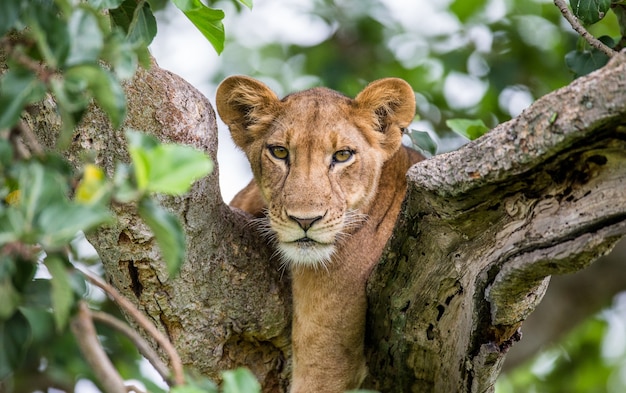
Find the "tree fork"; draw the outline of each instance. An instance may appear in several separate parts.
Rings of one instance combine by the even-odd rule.
[[[542,98],[517,117],[457,151],[422,162],[409,171],[409,190],[397,227],[378,268],[370,278],[367,347],[371,377],[366,383],[383,391],[456,392],[484,392],[492,389],[508,347],[518,338],[518,327],[542,297],[549,275],[581,269],[626,233],[626,184],[622,174],[626,174],[626,55],[619,54],[600,70]],[[120,221],[88,237],[102,257],[107,280],[147,315],[175,343],[183,362],[216,379],[221,370],[243,365],[250,367],[267,392],[286,392],[289,375],[291,303],[288,278],[271,258],[272,252],[251,226],[246,215],[228,208],[220,197],[216,170],[182,197],[161,199],[162,203],[179,216],[187,233],[188,253],[179,278],[169,278],[152,235],[128,206],[112,206]],[[166,141],[191,144],[206,150],[215,161],[217,144],[215,115],[207,99],[180,78],[154,65],[149,71],[141,70],[126,86],[130,111],[125,126],[149,132]],[[123,133],[112,129],[105,115],[94,107],[76,130],[68,156],[76,165],[87,150],[110,175],[115,161],[128,161]],[[60,124],[52,100],[30,108],[27,121],[44,144],[51,149]]]

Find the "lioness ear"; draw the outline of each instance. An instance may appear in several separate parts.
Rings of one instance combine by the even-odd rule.
[[[366,111],[366,116],[372,120],[374,129],[380,133],[376,136],[381,148],[390,156],[400,148],[403,129],[409,126],[415,115],[415,96],[412,87],[402,79],[396,78],[386,78],[372,82],[361,92],[355,98],[357,106],[360,110]]]
[[[279,103],[278,97],[263,83],[252,78],[244,76],[233,76],[226,79],[219,85],[216,95],[216,104],[219,115],[229,128],[235,144],[244,150],[262,135],[271,119],[272,108]]]

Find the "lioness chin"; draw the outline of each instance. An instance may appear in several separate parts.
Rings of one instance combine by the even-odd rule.
[[[292,393],[313,392],[333,393],[358,388],[367,374],[363,349],[367,301],[365,287],[369,273],[378,260],[394,226],[406,189],[405,175],[410,165],[424,158],[416,152],[401,146],[402,132],[414,118],[415,102],[413,90],[406,82],[395,78],[382,79],[369,84],[354,100],[326,88],[316,88],[288,95],[281,100],[266,85],[249,77],[235,76],[224,80],[217,90],[217,109],[221,118],[229,127],[233,140],[247,155],[254,177],[253,181],[235,196],[231,204],[258,217],[267,216],[270,233],[282,258],[291,268],[294,309],[292,327],[293,365],[291,387]]]

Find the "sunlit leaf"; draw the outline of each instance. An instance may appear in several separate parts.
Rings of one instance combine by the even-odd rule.
[[[52,276],[51,283],[51,299],[55,324],[57,331],[61,331],[66,325],[70,315],[70,311],[74,303],[74,295],[70,284],[69,273],[67,267],[67,263],[57,255],[49,255],[44,261],[47,268]]]
[[[230,371],[226,371],[222,373],[223,381],[223,393],[261,393],[261,387],[255,376],[253,375],[251,371],[245,368],[240,368]]]
[[[252,9],[253,7],[253,1],[251,0],[238,0],[241,4],[245,5],[247,8]]]
[[[154,138],[148,135],[129,130],[127,136],[129,143],[129,152],[133,161],[138,187],[142,190],[173,195],[179,195],[187,192],[194,181],[212,171],[212,163],[209,157],[203,152],[190,146],[170,144],[161,144]]]
[[[224,17],[223,11],[207,7],[199,0],[172,0],[174,4],[178,7],[209,41],[216,50],[218,54],[223,51],[225,38],[224,27],[222,21]]]
[[[75,192],[75,200],[78,202],[91,205],[101,203],[106,205],[110,189],[106,180],[104,172],[101,168],[93,164],[89,164],[84,167],[82,179],[80,181]]]
[[[156,239],[169,272],[170,276],[177,274],[184,260],[185,250],[185,238],[183,229],[177,218],[172,214],[157,204],[151,198],[144,198],[139,204],[138,211],[141,217],[151,229]]]
[[[570,0],[570,5],[574,14],[583,24],[588,25],[593,24],[604,18],[611,5],[611,0]]]
[[[450,119],[446,121],[446,125],[453,131],[458,134],[463,136],[471,140],[476,139],[486,133],[489,129],[482,120],[478,119]]]

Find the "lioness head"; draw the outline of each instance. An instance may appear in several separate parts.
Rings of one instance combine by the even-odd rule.
[[[362,222],[375,195],[383,165],[401,147],[402,129],[408,126],[414,117],[415,101],[413,90],[405,81],[393,78],[378,80],[367,86],[354,100],[326,88],[315,88],[286,96],[281,100],[263,83],[248,77],[236,76],[227,79],[219,86],[216,99],[219,115],[228,126],[234,141],[247,155],[256,181],[266,204],[271,231],[275,233],[278,250],[286,261],[296,265],[322,265],[327,263],[342,240]]]

